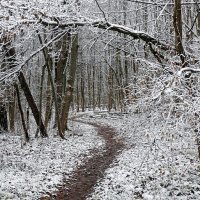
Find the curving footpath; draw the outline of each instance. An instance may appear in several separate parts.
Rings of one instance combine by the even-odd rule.
[[[48,196],[44,196],[39,199],[42,200],[85,200],[92,192],[94,187],[98,180],[104,177],[104,173],[107,168],[109,168],[110,164],[114,161],[115,158],[120,152],[124,147],[123,141],[115,138],[116,133],[115,129],[105,125],[101,125],[96,123],[86,122],[79,120],[74,121],[87,124],[94,126],[96,128],[99,135],[104,138],[105,142],[105,149],[100,152],[97,150],[93,150],[91,153],[91,157],[89,158],[73,172],[70,179],[63,182],[61,188],[60,186],[56,192],[52,194],[48,194]]]

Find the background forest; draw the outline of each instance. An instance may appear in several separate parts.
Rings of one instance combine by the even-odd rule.
[[[128,112],[130,105],[137,108],[131,112],[137,112],[141,109],[162,105],[164,119],[170,107],[173,116],[179,115],[179,119],[187,113],[189,121],[189,115],[194,118],[198,97],[198,69],[198,51],[200,19],[198,2],[194,1],[166,1],[126,1],[47,1],[24,1],[1,1],[1,71],[0,75],[1,89],[1,125],[2,129],[14,131],[22,123],[28,140],[29,118],[33,115],[42,135],[47,136],[46,130],[50,121],[54,119],[54,127],[57,126],[61,138],[67,128],[67,120],[70,107],[76,112],[95,109],[95,108]],[[16,112],[19,108],[20,112]]]
[[[152,146],[158,140],[166,140],[171,144],[174,137],[181,142],[184,136],[190,137],[187,144],[196,150],[196,154],[200,157],[200,138],[199,133],[200,111],[199,107],[200,99],[199,59],[200,49],[200,4],[198,0],[31,0],[1,0],[0,5],[0,133],[6,132],[8,138],[11,133],[23,135],[23,137],[27,142],[34,137],[49,137],[53,128],[62,139],[69,137],[68,130],[70,130],[67,121],[79,113],[91,111],[107,111],[111,113],[129,115],[129,121],[121,120],[120,124],[124,129],[138,131],[143,126],[143,133]],[[184,143],[176,143],[178,149],[184,149]],[[103,121],[109,123],[109,119]]]

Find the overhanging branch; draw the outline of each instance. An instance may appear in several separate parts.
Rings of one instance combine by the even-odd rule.
[[[146,33],[141,31],[138,31],[128,27],[120,25],[102,21],[94,21],[90,22],[86,21],[81,21],[83,22],[76,21],[64,23],[58,23],[54,21],[49,21],[40,19],[40,21],[43,25],[48,26],[58,26],[62,28],[73,26],[73,27],[90,26],[96,27],[101,29],[105,29],[113,31],[120,33],[122,33],[131,37],[134,39],[140,39],[147,43],[150,43],[159,47],[160,49],[165,50],[175,50],[175,48],[169,45],[162,42]]]
[[[129,2],[137,3],[149,5],[162,6],[166,5],[166,3],[158,3],[151,1],[153,2],[141,0],[126,0]],[[194,2],[190,1],[192,2],[182,2],[181,5],[186,5],[184,6],[193,5],[196,3]],[[175,4],[173,3],[168,3],[168,5],[172,6]]]

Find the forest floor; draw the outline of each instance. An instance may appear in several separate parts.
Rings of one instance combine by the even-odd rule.
[[[109,166],[120,152],[124,146],[122,141],[115,138],[116,133],[115,129],[108,126],[96,123],[92,123],[80,121],[77,122],[91,125],[95,127],[99,136],[101,136],[105,141],[105,146],[103,151],[95,150],[91,152],[91,158],[87,159],[73,172],[71,178],[63,182],[62,186],[55,192],[46,196],[42,197],[41,200],[54,200],[52,199],[61,200],[82,200],[86,199],[89,194],[91,193],[94,186],[100,178],[103,178],[104,172]]]
[[[52,199],[80,200],[84,199],[91,200],[135,200],[139,199],[150,200],[179,200],[199,199],[200,193],[200,166],[197,154],[197,148],[195,140],[195,136],[191,133],[191,129],[183,124],[179,125],[162,121],[154,112],[150,113],[143,113],[131,115],[125,114],[101,112],[93,113],[91,112],[81,116],[77,122],[71,121],[72,131],[67,141],[58,140],[58,138],[53,137],[51,142],[49,139],[38,141],[33,140],[32,143],[24,146],[20,143],[19,136],[13,135],[9,138],[5,135],[0,135],[0,151],[5,153],[1,156],[0,175],[1,182],[0,189],[0,199],[30,199],[35,199],[48,200]]]
[[[105,142],[97,133],[93,126],[85,124],[81,124],[76,122],[71,122],[70,127],[71,131],[67,132],[66,136],[67,140],[63,140],[58,137],[56,131],[54,130],[49,131],[49,138],[35,138],[34,134],[36,130],[33,125],[30,131],[32,133],[30,143],[24,144],[23,135],[15,133],[8,133],[0,134],[0,200],[33,200],[37,199],[46,193],[51,194],[56,188],[61,186],[63,181],[69,179],[69,178],[74,170],[87,159],[91,157],[92,152],[105,148]]]
[[[166,120],[156,112],[152,111],[144,111],[141,113],[134,113],[130,115],[117,113],[113,115],[109,114],[103,118],[99,119],[102,123],[108,124],[115,128],[117,132],[117,137],[123,139],[125,147],[108,169],[106,170],[103,178],[99,180],[93,189],[93,192],[88,196],[87,200],[137,200],[141,199],[148,200],[185,200],[200,199],[200,164],[197,149],[197,145],[195,140],[196,136],[191,127],[188,127],[188,124],[182,122],[181,119],[174,118]],[[100,117],[94,118],[94,122]],[[87,120],[92,120],[89,116]]]

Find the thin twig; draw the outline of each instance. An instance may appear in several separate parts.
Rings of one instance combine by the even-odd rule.
[[[101,7],[100,6],[97,0],[95,0],[96,3],[98,7],[103,14],[105,20],[107,23],[107,19],[105,13]]]

